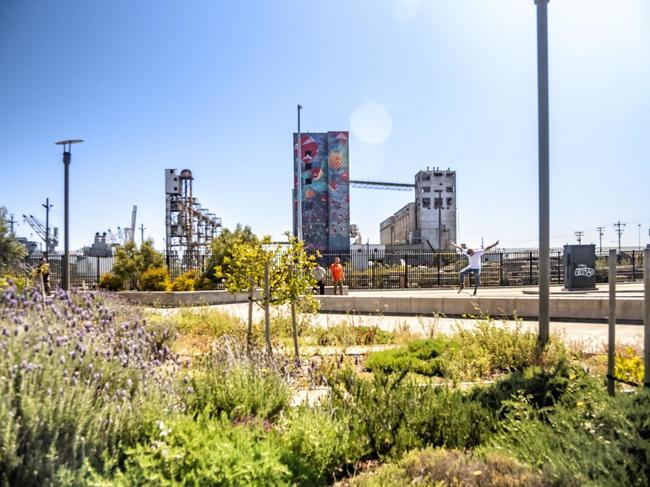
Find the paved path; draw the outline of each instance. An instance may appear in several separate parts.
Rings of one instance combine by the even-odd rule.
[[[392,289],[362,290],[351,290],[348,295],[358,297],[372,297],[376,298],[380,296],[393,297],[403,297],[407,296],[418,297],[453,297],[458,296],[458,289],[447,288],[441,289]],[[478,291],[478,297],[484,297],[513,298],[525,296],[536,296],[538,292],[538,286],[526,286],[522,287],[481,287]],[[572,299],[602,298],[608,296],[608,284],[598,284],[596,291],[563,291],[562,286],[550,286],[550,292],[553,297]],[[633,283],[617,283],[617,297],[643,299],[643,281]],[[474,288],[466,288],[460,295],[471,295]]]
[[[434,331],[445,333],[451,333],[458,326],[471,328],[477,324],[476,320],[470,319],[460,319],[429,316],[390,316],[339,314],[318,314],[314,318],[316,324],[323,327],[332,326],[341,323],[347,323],[357,325],[378,326],[381,330],[390,331],[409,330],[414,333],[427,335]],[[599,323],[557,322],[551,322],[551,332],[560,336],[566,344],[578,344],[583,350],[593,352],[602,350],[607,343],[608,331],[608,325]],[[643,346],[643,325],[616,325],[617,343]],[[207,307],[219,310],[246,320],[248,311],[247,304],[229,304]],[[520,324],[525,330],[538,331],[538,321],[524,321]],[[263,320],[263,311],[256,305],[254,313],[254,320]],[[498,326],[515,326],[513,321],[497,321]],[[198,311],[205,308],[190,308]],[[174,312],[172,308],[165,312]]]

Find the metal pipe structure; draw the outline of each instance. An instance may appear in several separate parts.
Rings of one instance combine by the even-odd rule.
[[[539,341],[541,345],[545,345],[549,342],[550,328],[549,298],[550,290],[550,266],[549,179],[549,103],[548,80],[548,41],[547,8],[548,0],[534,0],[537,7],[537,44],[538,76],[538,140],[539,162],[539,259],[538,263],[539,273]]]
[[[302,165],[302,152],[300,118],[302,105],[298,104],[297,107],[297,170],[296,174],[297,182],[296,196],[297,198],[296,236],[299,241],[303,241],[302,214],[302,172],[303,174]]]
[[[69,251],[69,166],[71,162],[71,145],[83,142],[81,139],[70,139],[57,142],[54,144],[63,146],[64,181],[64,252],[61,287],[66,291],[69,291],[70,285]]]
[[[608,378],[607,382],[608,394],[612,397],[615,393],[615,383],[614,378],[615,370],[616,322],[616,250],[610,248],[608,262],[608,276],[609,298],[608,321],[608,361],[607,372]]]

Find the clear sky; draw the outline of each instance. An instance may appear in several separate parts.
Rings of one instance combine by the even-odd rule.
[[[138,205],[138,222],[162,249],[164,233],[164,168],[190,168],[196,177],[194,194],[230,228],[238,222],[251,225],[256,233],[278,237],[291,227],[292,133],[296,127],[296,103],[303,104],[303,131],[350,130],[351,178],[411,182],[416,171],[431,165],[457,170],[460,239],[472,245],[499,239],[505,247],[535,246],[537,242],[537,141],[536,28],[534,0],[56,0],[0,0],[0,203],[18,218],[25,213],[43,217],[46,196],[53,204],[52,223],[63,226],[63,167],[57,139],[82,138],[87,142],[72,148],[71,247],[89,244],[95,232],[129,225],[132,206]],[[637,246],[639,223],[643,245],[650,240],[650,2],[646,0],[551,0],[549,7],[551,186],[551,244],[574,242],[573,231],[585,230],[584,242],[597,242],[596,226],[606,227],[603,245],[615,244],[614,221],[627,222],[622,243]],[[351,189],[351,213],[365,240],[378,243],[379,223],[413,198],[413,193]],[[29,237],[30,228],[22,222],[16,233]]]

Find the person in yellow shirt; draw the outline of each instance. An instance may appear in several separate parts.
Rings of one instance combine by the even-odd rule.
[[[50,270],[49,263],[45,257],[42,257],[39,262],[39,265],[36,267],[35,272],[41,281],[43,291],[45,295],[50,295],[50,282],[49,284]]]

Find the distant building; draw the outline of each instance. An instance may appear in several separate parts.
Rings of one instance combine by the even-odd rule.
[[[332,253],[348,254],[350,249],[349,168],[349,134],[345,131],[334,131],[322,133],[301,133],[301,152],[299,173],[302,180],[302,227],[303,239],[308,250]],[[294,214],[294,236],[297,232],[297,180],[294,176],[293,202]],[[294,151],[294,168],[297,154],[297,134],[293,133]]]
[[[380,243],[386,245],[388,249],[396,249],[403,246],[407,249],[416,249],[427,250],[448,248],[450,242],[457,240],[456,191],[456,172],[449,169],[443,170],[436,168],[430,169],[425,171],[419,171],[415,176],[415,201],[406,205],[384,221],[380,223]]]

